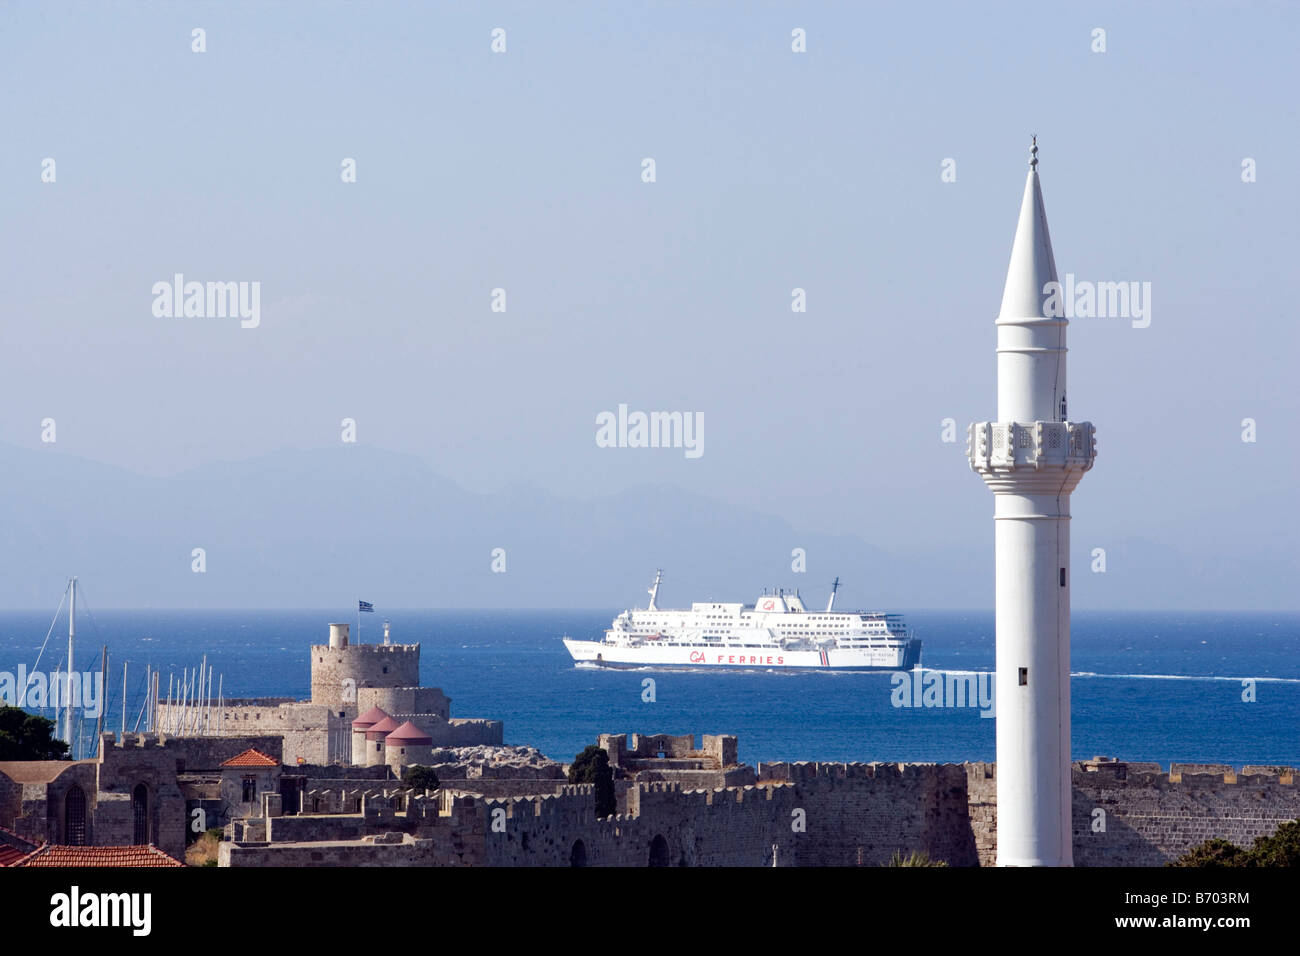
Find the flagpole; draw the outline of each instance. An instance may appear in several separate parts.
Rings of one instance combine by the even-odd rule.
[[[358,607],[357,616],[358,620],[357,639],[358,644],[362,644],[361,635],[361,606],[359,598],[358,600]]]

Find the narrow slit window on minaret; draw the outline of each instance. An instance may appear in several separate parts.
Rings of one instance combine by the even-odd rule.
[[[1020,686],[1027,686],[1028,680],[1028,667],[1019,667],[1018,682]]]
[[[1066,568],[1062,567],[1060,570],[1060,586],[1065,588],[1066,584]]]

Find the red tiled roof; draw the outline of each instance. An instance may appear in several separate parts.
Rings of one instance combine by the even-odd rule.
[[[382,740],[390,733],[397,729],[399,723],[390,716],[385,716],[385,718],[378,723],[372,726],[366,730],[366,738],[371,741]]]
[[[406,744],[410,745],[431,744],[433,740],[411,721],[407,721],[391,733],[385,739],[386,744],[399,745]]]
[[[365,714],[361,715],[352,722],[352,727],[357,730],[365,730],[389,716],[389,715],[376,705],[371,708]]]
[[[0,867],[8,866],[30,853],[38,847],[37,843],[20,836],[8,828],[0,827]]]
[[[11,865],[21,867],[180,867],[185,865],[152,845],[128,846],[69,846],[46,844]]]
[[[280,762],[255,748],[251,748],[223,762],[220,767],[249,768],[264,768],[280,766]]]
[[[0,867],[10,866],[16,861],[22,858],[27,854],[20,850],[4,844],[0,844]]]

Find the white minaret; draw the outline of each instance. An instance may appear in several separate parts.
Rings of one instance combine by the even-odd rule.
[[[968,452],[971,468],[980,474],[995,495],[995,525],[997,864],[1003,866],[1071,866],[1072,862],[1069,651],[1070,607],[1069,535],[1070,494],[1095,457],[1095,431],[1090,423],[1069,421],[1066,404],[1066,319],[1059,315],[1057,277],[1038,175],[1035,139],[997,325],[998,420],[970,425]]]

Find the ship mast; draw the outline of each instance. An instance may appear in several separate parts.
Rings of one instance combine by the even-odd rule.
[[[840,583],[837,575],[832,586],[832,591],[827,604],[826,613],[832,613],[836,593]]]
[[[662,569],[656,570],[656,577],[651,587],[648,591],[650,598],[648,610],[657,610],[657,596],[662,577]]]

